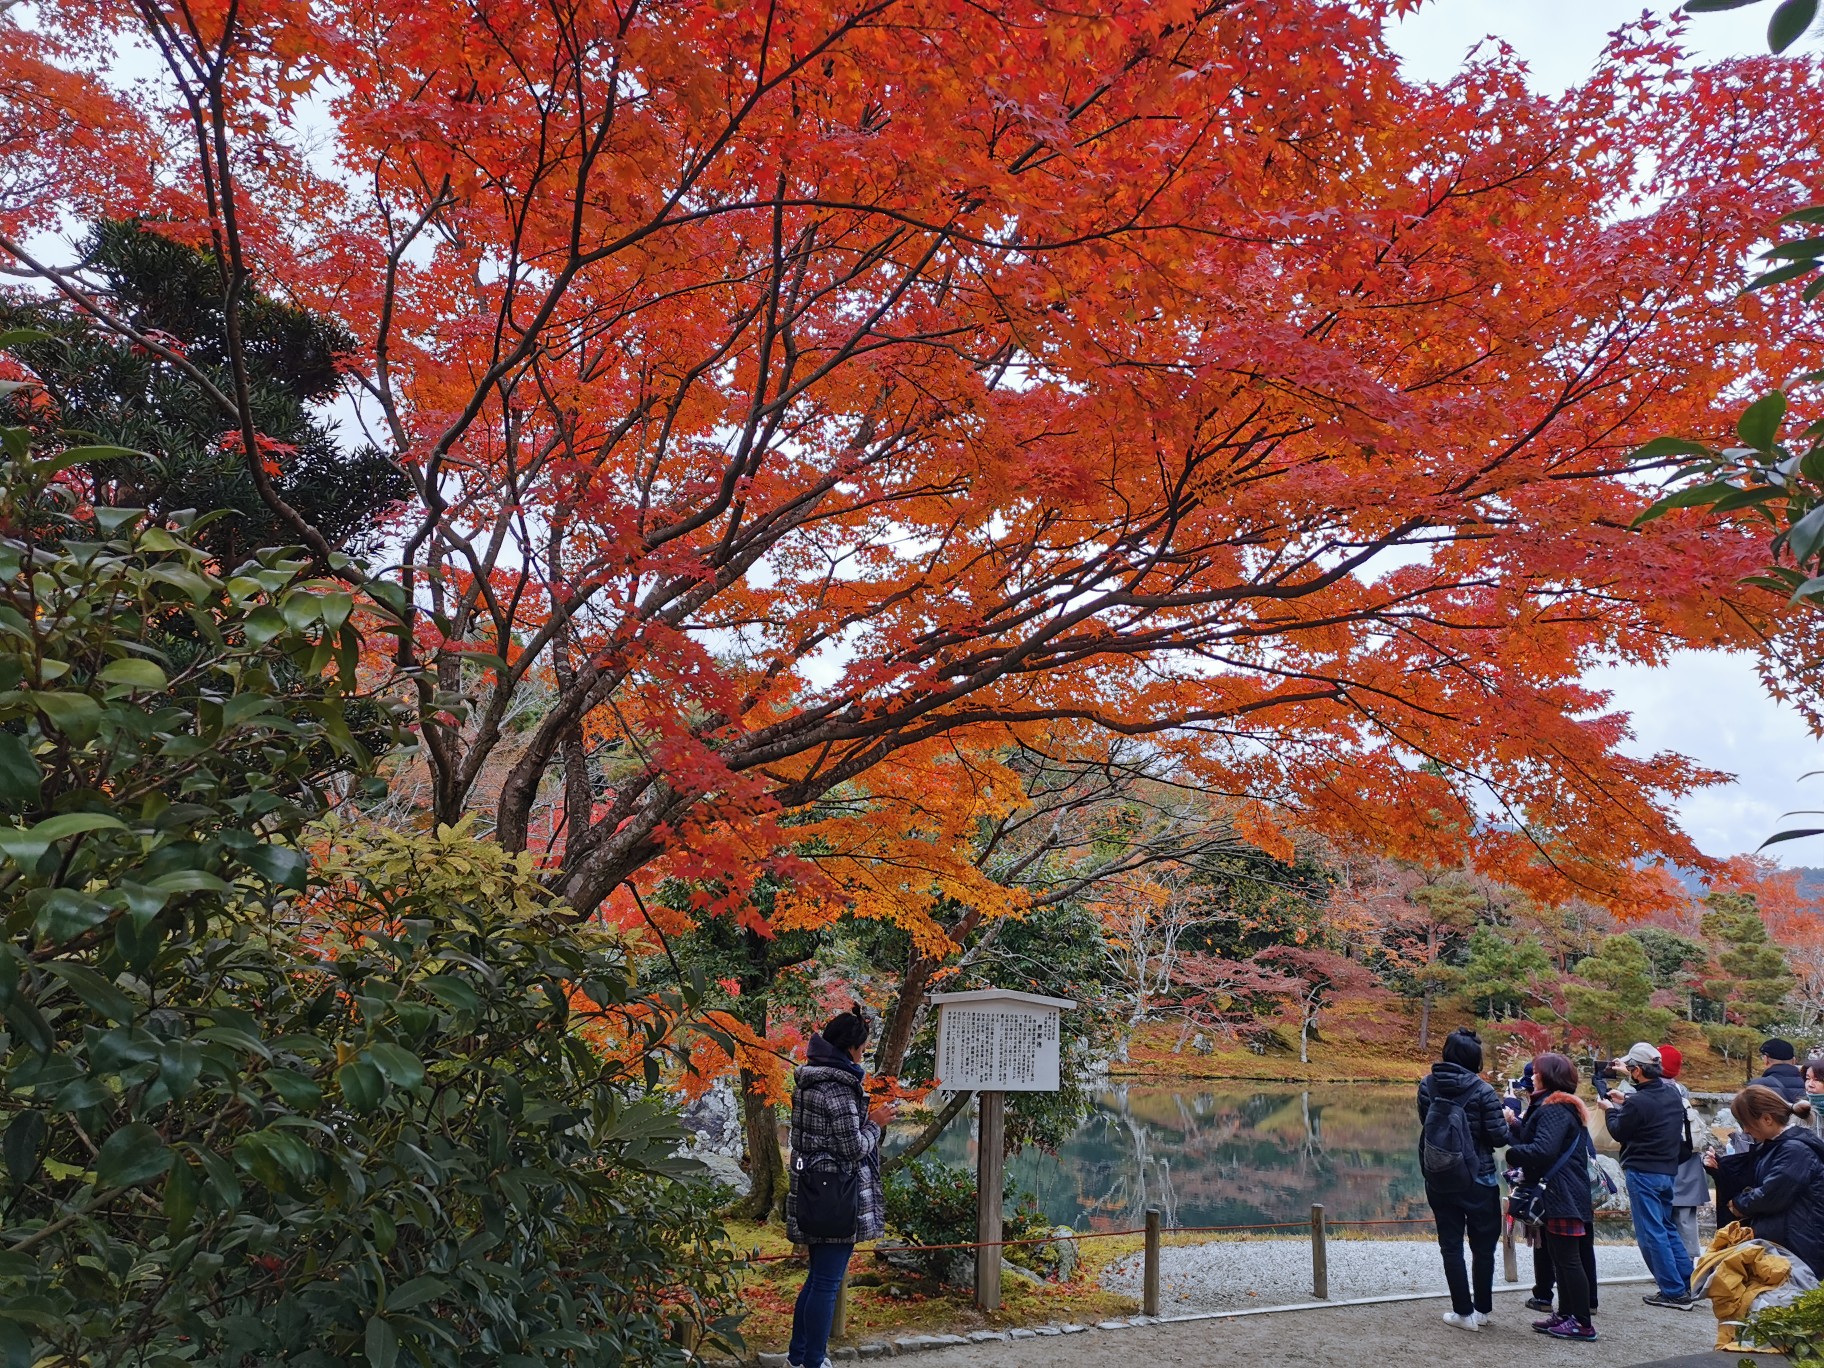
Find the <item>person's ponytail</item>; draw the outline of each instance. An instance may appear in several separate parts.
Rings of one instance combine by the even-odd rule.
[[[1771,1121],[1784,1125],[1793,1118],[1809,1119],[1813,1109],[1809,1102],[1789,1103],[1781,1093],[1763,1085],[1755,1084],[1743,1088],[1730,1103],[1730,1110],[1738,1122],[1745,1125],[1752,1121]]]

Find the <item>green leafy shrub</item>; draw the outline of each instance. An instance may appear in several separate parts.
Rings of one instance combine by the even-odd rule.
[[[652,1094],[666,1037],[684,1002],[643,995],[616,940],[580,933],[562,908],[545,904],[532,864],[456,828],[415,836],[312,821],[326,786],[358,777],[369,761],[343,720],[355,651],[352,597],[275,552],[227,573],[184,536],[117,509],[81,516],[56,479],[72,458],[36,463],[9,432],[0,477],[0,1291],[0,1365],[599,1365],[680,1361],[700,1337],[723,1328],[728,1260],[702,1184],[681,1182],[680,1127]]]
[[[1751,1315],[1746,1323],[1744,1344],[1750,1342],[1778,1349],[1796,1364],[1824,1364],[1824,1288],[1818,1288],[1804,1294],[1788,1306],[1767,1309]]]
[[[883,1183],[887,1227],[915,1245],[952,1245],[973,1242],[977,1227],[977,1178],[970,1169],[921,1158],[888,1174]],[[1048,1233],[1049,1228],[1032,1195],[1017,1190],[1009,1180],[1003,1195],[1003,1240],[1035,1239]],[[973,1270],[971,1250],[924,1254],[919,1260],[928,1276],[955,1282],[967,1280]],[[1008,1260],[1042,1273],[1056,1268],[1057,1257],[1051,1245],[1011,1246],[1004,1251]]]

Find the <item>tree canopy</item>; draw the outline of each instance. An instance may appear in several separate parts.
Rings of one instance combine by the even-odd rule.
[[[412,621],[374,657],[415,700],[427,805],[438,821],[482,811],[510,847],[552,851],[555,888],[582,910],[668,875],[715,875],[731,910],[784,843],[777,820],[894,760],[930,771],[964,735],[995,745],[1043,726],[1147,737],[1201,785],[1264,802],[1248,827],[1271,846],[1283,821],[1373,838],[1393,854],[1446,866],[1467,853],[1512,883],[1624,900],[1643,856],[1694,856],[1663,802],[1709,777],[1680,758],[1625,753],[1626,724],[1580,676],[1590,662],[1745,640],[1758,611],[1731,601],[1756,555],[1752,536],[1675,519],[1628,531],[1645,500],[1620,458],[1652,433],[1708,427],[1743,374],[1803,360],[1776,296],[1735,303],[1742,256],[1769,220],[1812,195],[1818,81],[1808,64],[1770,57],[1721,71],[1692,68],[1657,20],[1620,30],[1590,79],[1559,97],[1530,92],[1512,54],[1482,54],[1445,84],[1408,81],[1380,34],[1389,3],[1115,3],[1095,10],[888,0],[837,10],[813,0],[448,5],[327,1],[169,6],[100,0],[0,18],[0,99],[8,112],[0,248],[44,289],[208,394],[270,513],[326,566],[335,547],[256,457],[270,441],[247,367],[249,309],[266,297],[336,322],[375,437],[413,488],[395,568],[358,586]],[[230,366],[216,377],[113,302],[94,270],[35,237],[66,213],[143,222],[216,264]],[[130,43],[160,59],[159,79],[130,89],[108,56]]]

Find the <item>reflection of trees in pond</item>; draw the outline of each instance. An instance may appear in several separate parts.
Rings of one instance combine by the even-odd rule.
[[[1153,1087],[1120,1087],[1101,1096],[1086,1123],[1054,1155],[1023,1155],[1014,1162],[1017,1182],[1036,1191],[1046,1211],[1055,1220],[1106,1228],[1136,1224],[1148,1204],[1160,1205],[1168,1225],[1246,1225],[1307,1219],[1310,1203],[1321,1201],[1334,1221],[1401,1218],[1427,1213],[1416,1158],[1417,1117],[1410,1089],[1346,1087],[1183,1092]]]

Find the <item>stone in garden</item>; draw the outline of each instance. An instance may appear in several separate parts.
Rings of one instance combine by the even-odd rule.
[[[1002,1259],[1002,1273],[1003,1281],[1011,1280],[1030,1285],[1042,1285],[1043,1280],[1029,1270],[1011,1262],[1003,1254]]]
[[[1060,1281],[1068,1281],[1075,1273],[1080,1259],[1075,1229],[1060,1224],[1048,1232],[1056,1238],[1050,1247],[1056,1252],[1056,1278]]]

